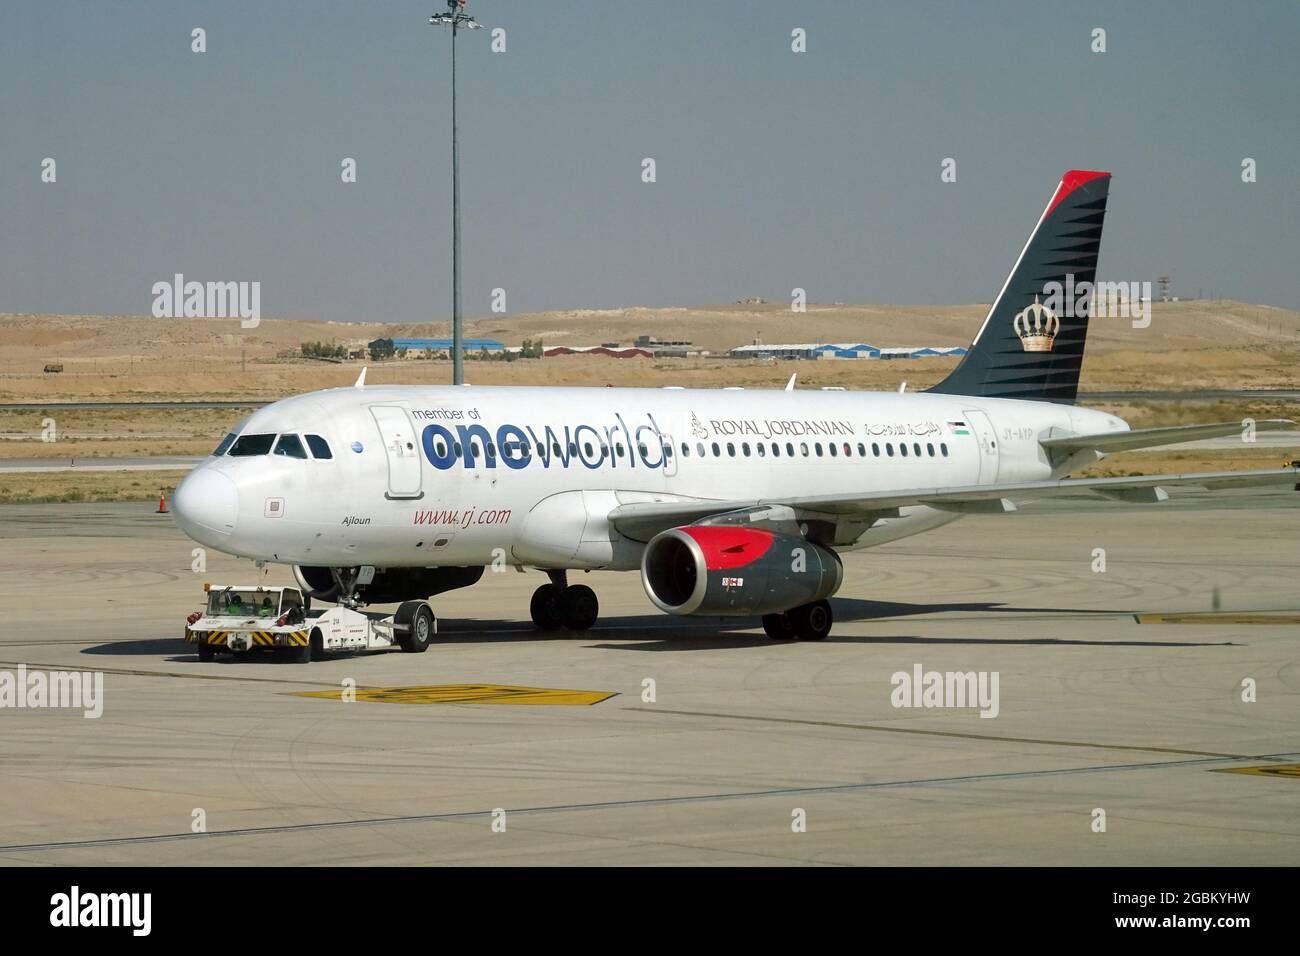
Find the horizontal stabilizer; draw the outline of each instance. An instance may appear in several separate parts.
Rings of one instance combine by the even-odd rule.
[[[1070,452],[1089,450],[1108,453],[1228,436],[1245,436],[1250,434],[1249,428],[1240,421],[1218,423],[1150,428],[1086,435],[1069,435],[1039,439],[1043,449]],[[1296,426],[1295,421],[1279,419],[1254,422],[1254,432],[1287,430]]]

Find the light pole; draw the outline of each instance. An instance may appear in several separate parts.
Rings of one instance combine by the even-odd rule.
[[[447,0],[447,13],[429,16],[430,25],[451,25],[451,70],[452,74],[451,91],[453,230],[453,384],[462,385],[464,380],[463,369],[463,326],[461,309],[460,233],[459,170],[459,155],[457,133],[456,74],[456,36],[460,29],[479,29],[481,25],[471,16],[464,12],[465,0]]]

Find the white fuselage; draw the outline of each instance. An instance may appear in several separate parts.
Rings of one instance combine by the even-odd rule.
[[[178,520],[191,538],[227,553],[278,563],[344,567],[460,566],[502,563],[554,568],[636,568],[644,544],[615,532],[606,517],[617,505],[645,501],[770,499],[1042,480],[1067,474],[1095,456],[1052,464],[1037,442],[1048,433],[1090,433],[1126,430],[1128,425],[1108,413],[1057,404],[917,393],[525,387],[369,386],[316,392],[276,402],[254,413],[239,427],[240,436],[293,435],[324,438],[332,458],[270,454],[210,457],[185,479],[175,499]],[[911,507],[866,529],[850,546],[867,547],[936,527],[956,517],[927,507]]]

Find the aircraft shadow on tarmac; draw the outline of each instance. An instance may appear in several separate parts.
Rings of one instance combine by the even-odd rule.
[[[687,620],[664,615],[646,615],[602,617],[593,630],[576,633],[562,630],[542,634],[526,621],[441,619],[436,646],[502,642],[535,642],[539,640],[607,640],[587,645],[595,649],[643,651],[680,651],[769,647],[775,643],[759,630],[758,618],[707,618]],[[1025,636],[951,637],[909,635],[849,635],[832,632],[826,643],[961,645],[1144,647],[1186,647],[1241,646],[1232,641],[1092,640],[1028,635],[1031,629],[1040,633],[1051,630],[1054,617],[1090,618],[1131,617],[1133,610],[1014,607],[990,602],[914,604],[837,597],[832,602],[836,622],[885,621],[919,615],[965,612],[976,617],[1022,614],[1038,620],[1007,621]],[[175,637],[106,643],[83,649],[82,654],[154,657],[164,655],[173,662],[197,662],[197,654]],[[266,663],[271,655],[259,652],[246,659]],[[217,660],[231,662],[235,659],[223,654]]]

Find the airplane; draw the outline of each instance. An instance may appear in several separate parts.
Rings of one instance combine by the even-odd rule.
[[[1075,405],[1090,311],[1086,296],[1076,309],[1043,303],[1052,283],[1093,283],[1111,176],[1103,172],[1071,170],[1060,179],[965,355],[945,380],[923,392],[855,392],[783,389],[595,388],[365,385],[317,391],[277,401],[245,418],[181,483],[172,499],[175,521],[196,542],[236,556],[287,565],[308,595],[352,606],[419,601],[478,582],[487,566],[541,569],[550,579],[531,596],[530,615],[538,629],[583,631],[597,622],[600,603],[590,586],[569,583],[568,571],[638,571],[651,604],[670,615],[758,617],[772,639],[824,640],[833,626],[832,597],[843,581],[841,554],[922,533],[970,514],[1012,512],[1017,501],[1086,492],[1125,502],[1165,501],[1170,486],[1210,488],[1297,484],[1300,469],[1099,478],[1066,477],[1112,452],[1241,433],[1241,422],[1135,429],[1113,414]],[[1286,429],[1293,421],[1258,421],[1256,430]]]

